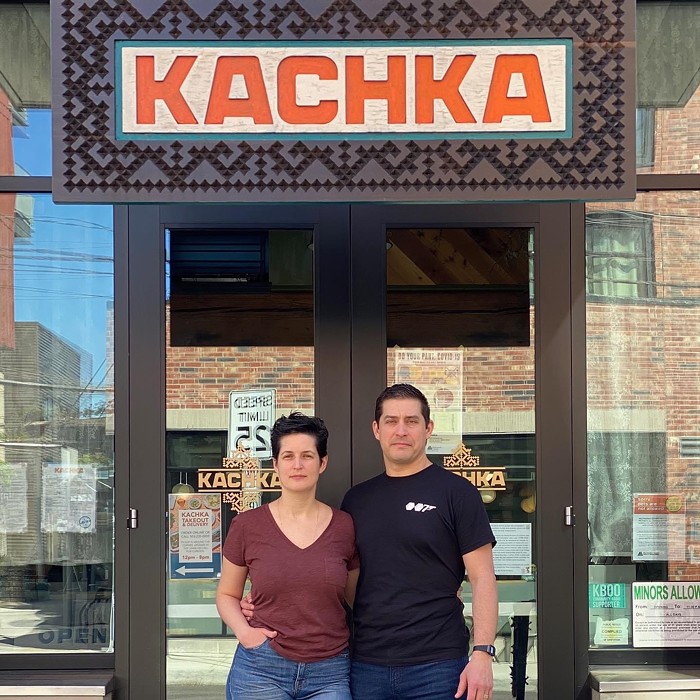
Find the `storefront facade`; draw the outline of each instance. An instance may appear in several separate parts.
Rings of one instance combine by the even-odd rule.
[[[107,3],[87,9],[64,1],[51,8],[41,3],[0,3],[0,30],[21,47],[0,57],[0,435],[0,666],[8,671],[103,669],[115,674],[115,698],[219,698],[236,643],[213,607],[221,539],[236,512],[275,498],[265,434],[272,417],[297,409],[322,416],[329,426],[331,461],[320,496],[336,506],[349,486],[379,473],[382,460],[370,429],[375,397],[387,383],[410,381],[426,391],[438,425],[428,450],[435,461],[477,483],[498,536],[499,621],[495,700],[588,698],[591,667],[693,666],[700,639],[692,608],[700,578],[700,507],[697,500],[699,212],[700,101],[697,3],[528,3],[516,11],[507,3],[412,7],[312,2],[235,11],[223,3]],[[178,508],[207,510],[210,557],[193,564],[183,550]],[[223,463],[242,436],[261,460],[256,472]],[[673,621],[652,622],[666,598],[678,606]],[[361,58],[386,73],[356,73]],[[470,623],[471,599],[466,587],[465,620]]]

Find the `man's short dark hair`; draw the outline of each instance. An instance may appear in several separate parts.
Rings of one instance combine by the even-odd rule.
[[[399,383],[386,388],[379,396],[376,401],[375,410],[375,420],[378,424],[382,414],[384,401],[391,399],[414,399],[419,401],[421,405],[421,412],[425,420],[426,427],[430,421],[430,408],[427,400],[424,394],[414,386],[406,383]]]
[[[309,416],[295,411],[286,416],[282,416],[275,421],[271,431],[271,439],[273,458],[277,460],[281,447],[281,440],[284,436],[294,434],[307,434],[314,437],[319,458],[323,459],[327,454],[328,431],[323,420],[314,416]]]

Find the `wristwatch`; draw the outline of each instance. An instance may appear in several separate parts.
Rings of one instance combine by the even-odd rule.
[[[473,647],[473,651],[479,651],[484,652],[488,654],[493,658],[494,658],[496,654],[496,650],[495,646],[491,645],[476,645]]]

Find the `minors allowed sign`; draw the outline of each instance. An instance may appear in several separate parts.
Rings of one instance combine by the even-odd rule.
[[[665,582],[645,583],[636,582],[632,584],[633,602],[633,647],[700,647],[700,582]]]

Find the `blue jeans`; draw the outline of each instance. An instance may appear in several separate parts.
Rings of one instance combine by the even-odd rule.
[[[349,685],[349,670],[350,666],[349,653],[345,650],[336,656],[316,662],[302,663],[286,659],[273,650],[268,640],[261,645],[248,650],[239,642],[228,677],[226,695],[227,700],[351,700]]]
[[[453,700],[459,684],[459,678],[467,662],[467,656],[457,659],[403,666],[383,666],[353,661],[351,665],[351,690],[353,700]]]

